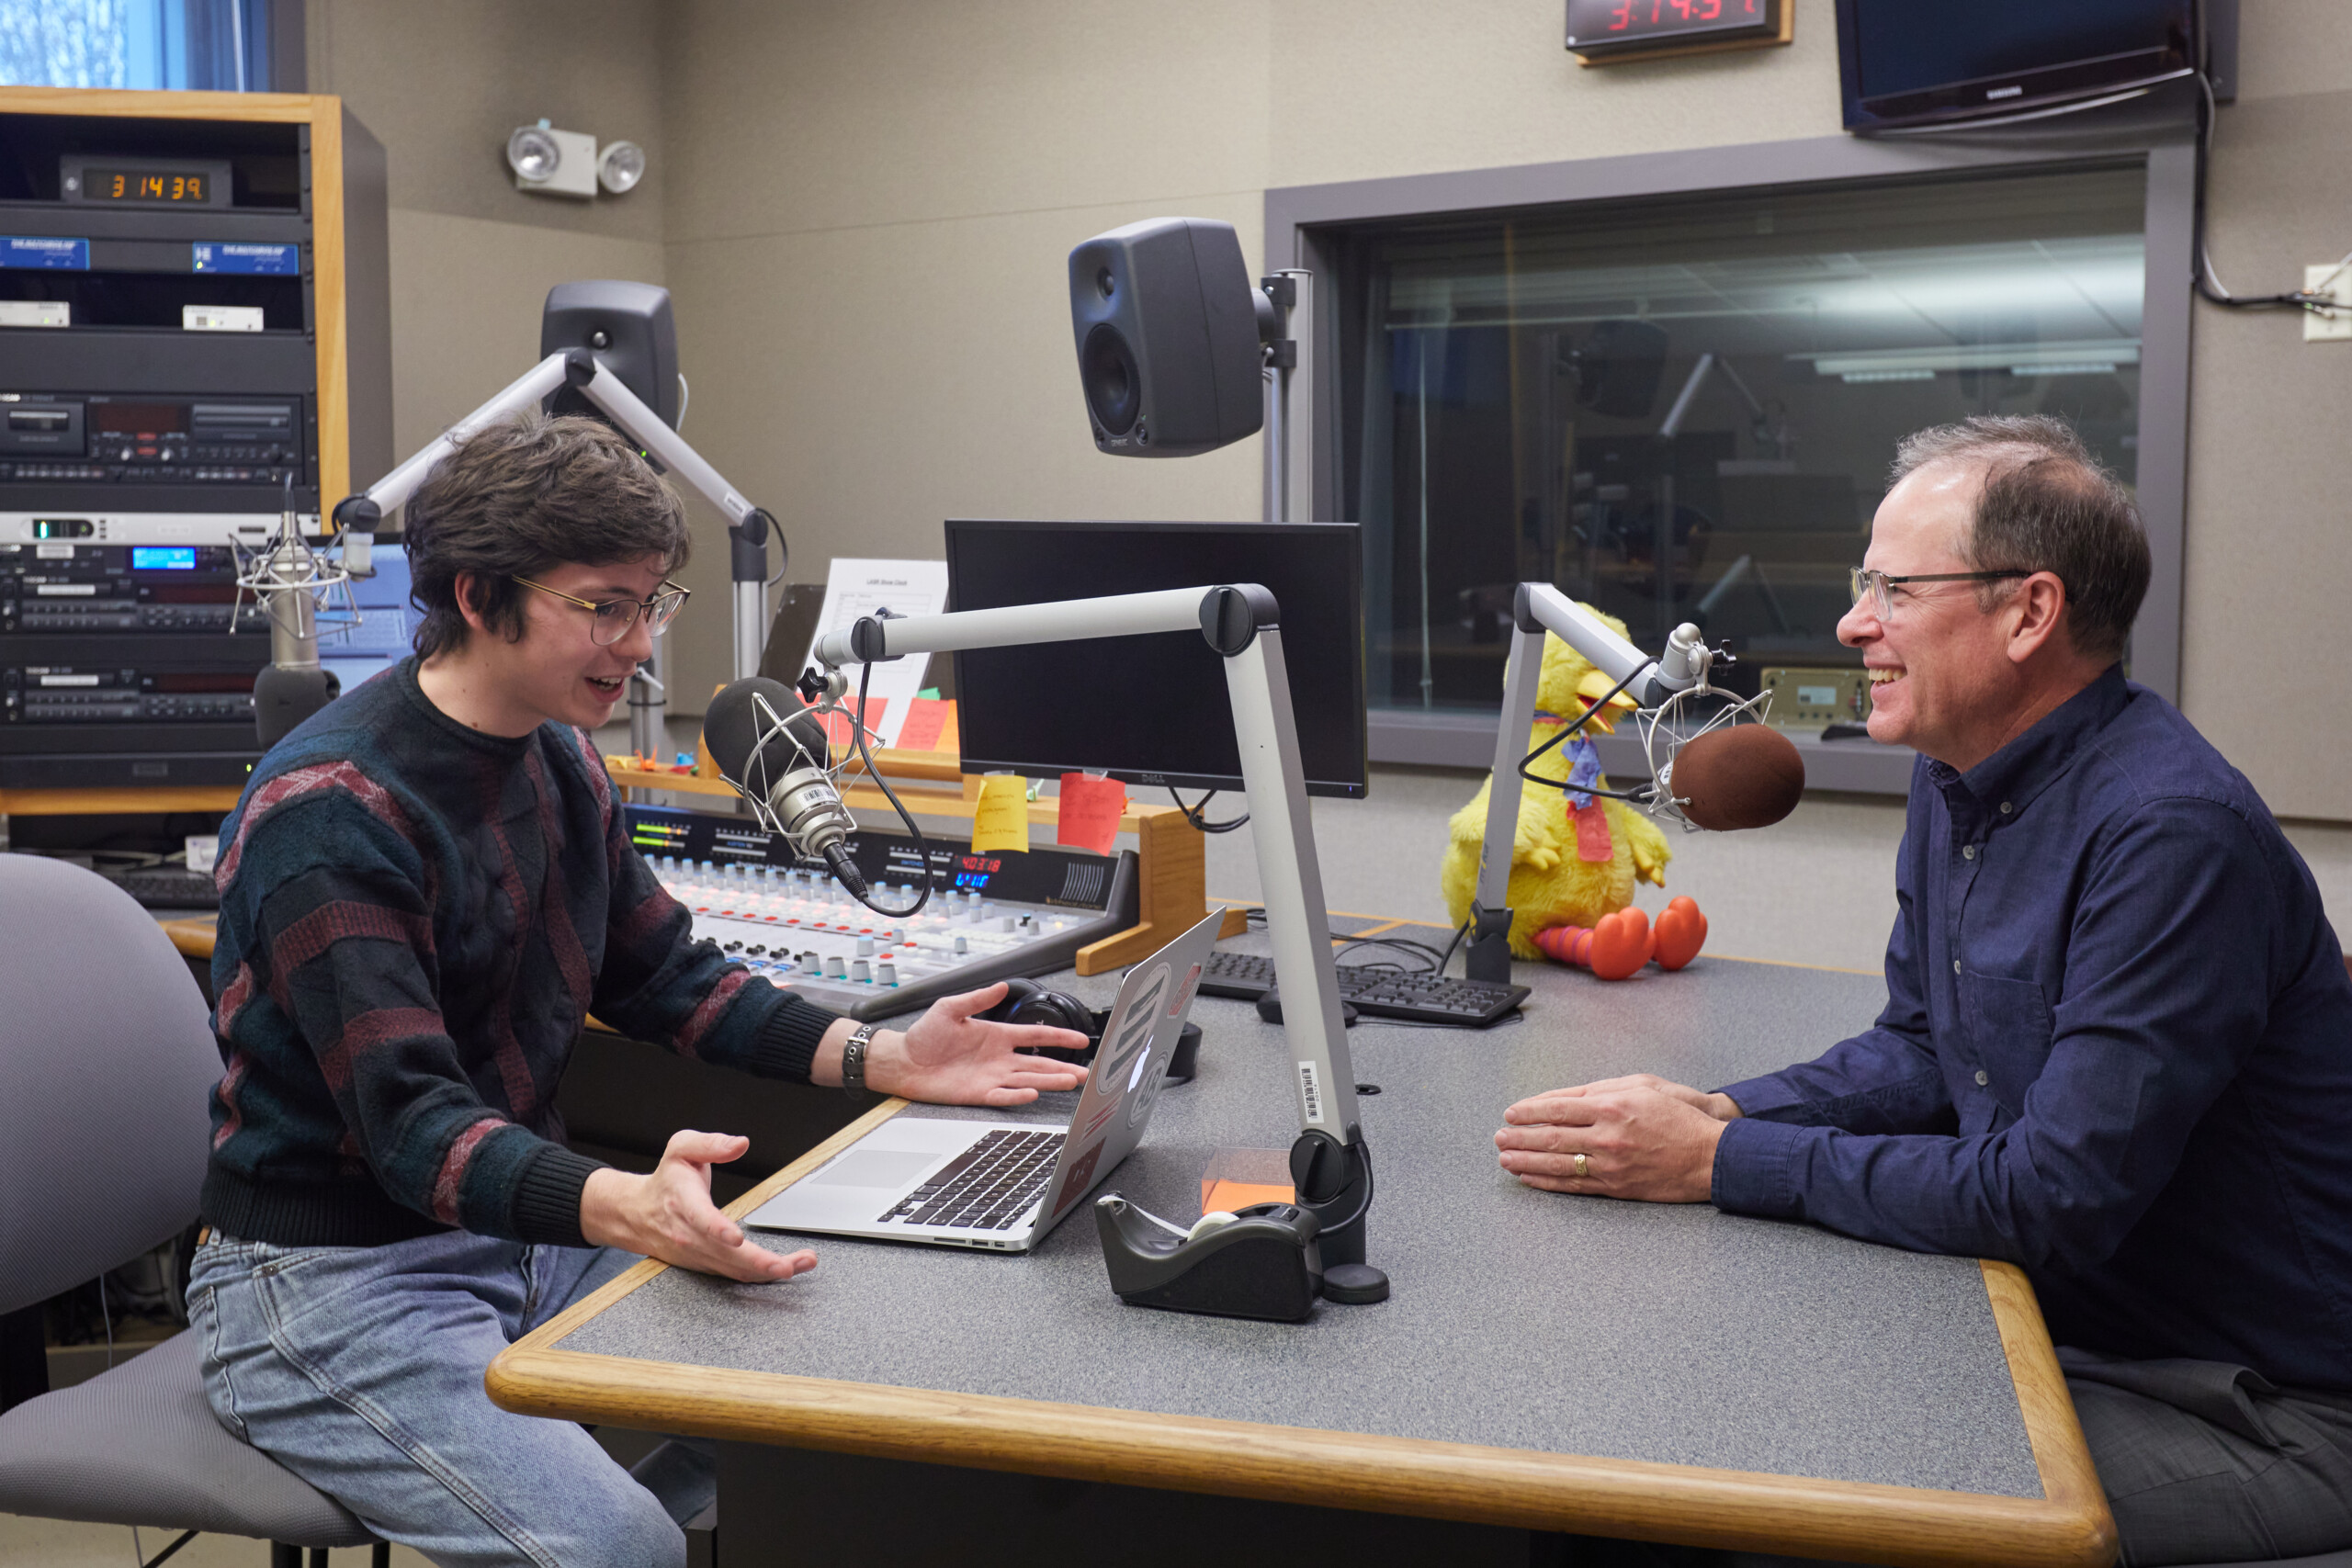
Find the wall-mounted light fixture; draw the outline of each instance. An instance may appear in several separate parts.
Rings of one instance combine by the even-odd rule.
[[[628,141],[610,142],[600,151],[594,135],[553,129],[544,118],[533,125],[516,128],[507,140],[505,154],[518,190],[593,199],[600,186],[609,194],[624,194],[641,182],[648,163],[641,146]]]

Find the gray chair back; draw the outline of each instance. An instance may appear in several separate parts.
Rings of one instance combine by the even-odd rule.
[[[0,1314],[45,1300],[166,1241],[195,1219],[209,1151],[208,1094],[222,1072],[203,996],[175,949],[149,912],[105,878],[68,863],[31,855],[0,852]]]

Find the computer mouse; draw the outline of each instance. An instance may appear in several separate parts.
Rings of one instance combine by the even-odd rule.
[[[1260,1018],[1271,1023],[1279,1023],[1283,1021],[1278,987],[1270,987],[1256,1000],[1255,1007]],[[1341,1008],[1344,1027],[1354,1027],[1358,1021],[1358,1014],[1352,1005],[1342,1001]]]

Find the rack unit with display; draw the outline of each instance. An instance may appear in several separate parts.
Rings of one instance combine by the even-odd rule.
[[[235,789],[258,754],[248,693],[269,652],[266,632],[229,630],[231,546],[264,542],[288,500],[315,531],[322,496],[340,497],[391,465],[386,191],[382,147],[332,96],[0,88],[0,812],[13,792],[150,787]]]

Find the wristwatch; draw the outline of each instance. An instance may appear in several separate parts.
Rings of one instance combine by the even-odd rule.
[[[852,1100],[864,1100],[867,1094],[865,1077],[868,1048],[879,1026],[872,1022],[861,1023],[844,1042],[842,1062],[842,1088]]]

